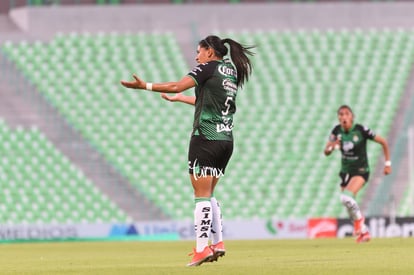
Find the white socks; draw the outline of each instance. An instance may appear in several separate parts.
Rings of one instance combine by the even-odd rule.
[[[222,216],[220,206],[218,202],[215,197],[211,197],[210,202],[211,200],[212,214],[212,224],[211,228],[212,238],[212,244],[216,244],[222,241],[223,241],[223,237],[222,230],[223,232],[222,220]]]
[[[342,203],[346,208],[348,212],[350,217],[353,221],[358,220],[363,217],[362,216],[362,215],[359,207],[357,203],[354,199],[354,198],[350,196],[347,192],[343,192],[345,193],[341,193],[340,198]]]
[[[345,190],[340,196],[341,201],[344,206],[345,206],[352,221],[355,221],[360,220],[363,216],[357,203],[353,197],[353,194],[350,192]],[[368,231],[367,225],[363,224],[361,228],[361,232],[364,233]]]
[[[210,198],[196,198],[195,201],[194,219],[195,223],[196,243],[196,252],[202,252],[206,246],[208,246],[211,225],[212,219],[212,207],[211,203]]]

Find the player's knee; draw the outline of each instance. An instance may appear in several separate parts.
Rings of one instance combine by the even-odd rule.
[[[340,199],[341,203],[345,206],[347,205],[348,202],[349,204],[350,199],[349,201],[349,196],[344,194],[340,194]]]
[[[347,205],[353,204],[354,201],[353,197],[353,193],[347,190],[344,190],[340,195],[340,199],[341,203],[345,206],[349,206]]]

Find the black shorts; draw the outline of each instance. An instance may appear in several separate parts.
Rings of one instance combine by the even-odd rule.
[[[189,147],[188,155],[189,173],[196,176],[208,175],[218,177],[224,175],[225,169],[231,157],[233,150],[233,141],[209,140],[202,136],[192,136]]]
[[[348,184],[351,178],[355,176],[360,176],[364,178],[365,182],[367,182],[369,178],[369,172],[361,173],[362,174],[355,173],[353,174],[340,172],[339,175],[341,179],[340,187],[346,187]]]

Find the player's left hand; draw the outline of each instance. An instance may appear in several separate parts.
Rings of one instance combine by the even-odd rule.
[[[163,93],[162,92],[161,97],[164,99],[168,101],[173,102],[180,101],[181,97],[182,97],[181,93],[178,93],[173,95],[169,95],[165,93]]]
[[[125,87],[135,89],[145,89],[146,87],[146,83],[134,74],[133,77],[136,80],[132,81],[127,81],[121,80],[121,84]]]
[[[392,171],[391,166],[385,166],[384,169],[384,174],[386,175],[391,174]]]

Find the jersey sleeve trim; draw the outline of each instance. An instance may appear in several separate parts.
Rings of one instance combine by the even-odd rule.
[[[187,75],[187,76],[193,79],[195,83],[196,86],[198,86],[198,82],[197,79],[190,74]]]
[[[358,125],[358,126],[363,134],[367,139],[369,139],[373,140],[375,138],[376,134],[374,131],[367,127],[363,125],[359,124]]]

